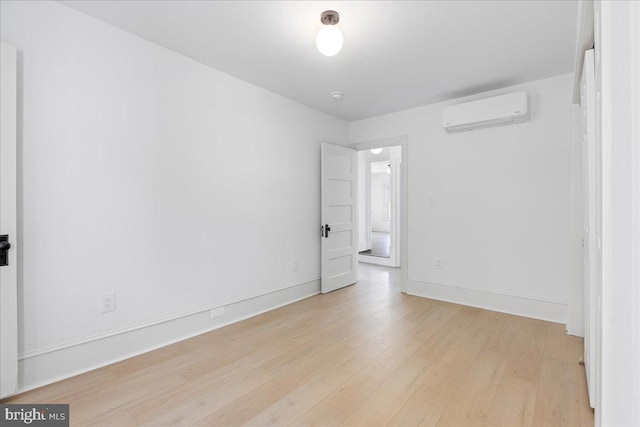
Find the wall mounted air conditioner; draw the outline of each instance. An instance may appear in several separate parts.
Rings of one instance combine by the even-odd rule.
[[[523,91],[445,107],[443,111],[443,128],[448,133],[455,133],[490,127],[508,125],[528,121],[530,117],[529,111],[528,94]]]

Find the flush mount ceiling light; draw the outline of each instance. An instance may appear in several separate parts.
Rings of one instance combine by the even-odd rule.
[[[343,36],[339,28],[335,26],[339,21],[339,16],[338,12],[331,10],[326,10],[321,15],[321,21],[324,25],[318,32],[316,38],[316,45],[321,54],[328,56],[334,56],[340,51],[343,45]]]
[[[370,149],[371,153],[374,153],[372,154],[376,155],[380,154],[383,150],[383,148],[376,148],[374,149]]]

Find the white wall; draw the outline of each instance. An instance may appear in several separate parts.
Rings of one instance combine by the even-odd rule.
[[[319,142],[347,143],[348,124],[239,80],[56,3],[2,1],[1,6],[1,39],[19,49],[22,73],[19,129],[20,259],[20,353],[27,356],[41,354],[86,340],[213,306],[217,306],[294,285],[312,282],[320,277],[319,232],[320,217]],[[117,311],[106,314],[98,313],[99,293],[115,290]],[[294,260],[299,260],[299,271],[293,271]]]
[[[371,227],[372,231],[386,232],[390,232],[390,219],[386,218],[384,212],[384,185],[386,184],[390,192],[390,175],[386,173],[371,173]]]
[[[502,305],[496,303],[489,308],[566,322],[566,305],[568,300],[570,184],[571,172],[571,107],[572,73],[481,94],[350,123],[350,142],[355,143],[407,135],[408,139],[408,212],[408,292],[434,296],[437,290],[439,297],[459,300],[464,293],[464,303],[484,305],[481,301],[505,301]],[[449,135],[441,129],[442,106],[525,89],[530,95],[531,122]],[[444,257],[445,270],[435,270],[435,257]],[[516,298],[496,298],[495,294]],[[429,206],[428,199],[433,199],[435,206]]]

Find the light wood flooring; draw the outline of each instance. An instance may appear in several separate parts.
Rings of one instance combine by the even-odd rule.
[[[71,425],[148,426],[268,425],[333,426],[403,426],[426,425],[451,426],[593,426],[593,411],[588,407],[584,369],[576,362],[581,355],[582,339],[566,335],[562,325],[400,294],[396,269],[361,264],[361,283],[329,294],[316,296],[206,334],[9,399],[5,403],[70,403]]]

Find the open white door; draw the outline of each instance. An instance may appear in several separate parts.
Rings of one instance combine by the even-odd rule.
[[[4,43],[0,43],[0,204],[0,399],[13,394],[17,391],[18,363],[17,338],[17,302],[16,233],[16,163],[17,73],[16,49]]]
[[[595,122],[595,82],[594,77],[595,67],[593,49],[585,52],[583,71],[581,81],[581,103],[583,138],[582,142],[583,156],[583,240],[584,290],[584,327],[585,331],[584,342],[584,359],[589,398],[591,406],[595,408],[597,386],[596,365],[597,309],[597,290],[600,285],[599,275],[598,249],[598,190],[597,186],[599,157],[597,152]]]
[[[358,273],[357,254],[358,250],[357,195],[357,155],[355,150],[330,144],[321,144],[321,174],[322,196],[321,208],[322,230],[321,290],[324,294],[352,284],[358,281]]]

